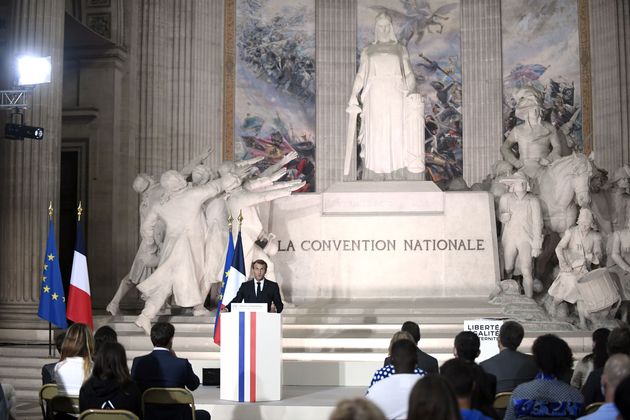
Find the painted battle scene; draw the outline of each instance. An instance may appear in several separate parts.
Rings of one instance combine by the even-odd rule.
[[[284,180],[300,179],[307,182],[300,192],[315,191],[315,31],[314,0],[295,0],[289,5],[284,0],[237,0],[235,123],[234,160],[265,157],[257,166],[261,171],[278,162],[288,153],[296,153],[297,157],[289,162]]]
[[[424,97],[426,168],[427,177],[444,190],[448,189],[451,181],[462,176],[462,86],[460,40],[460,12],[459,1],[447,0],[360,0],[358,4],[357,29],[357,64],[360,52],[366,45],[374,40],[374,25],[376,14],[386,12],[391,16],[398,41],[407,47],[416,80],[416,90]]]
[[[578,39],[578,15],[577,0],[502,0],[502,10],[503,69],[504,77],[503,110],[505,138],[514,127],[522,122],[515,114],[515,94],[524,87],[533,87],[543,99],[543,119],[555,126],[568,148],[579,151],[583,149],[580,86],[579,48]]]

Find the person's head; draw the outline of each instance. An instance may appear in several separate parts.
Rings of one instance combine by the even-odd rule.
[[[407,332],[412,336],[413,340],[416,344],[417,345],[421,337],[420,329],[418,324],[412,321],[405,321],[401,327],[401,331],[405,331]]]
[[[467,361],[472,362],[479,356],[480,352],[480,339],[474,332],[470,331],[462,331],[455,336],[454,347],[454,353],[455,357],[463,359]]]
[[[599,328],[593,332],[592,337],[592,351],[593,365],[596,370],[603,367],[608,357],[607,344],[608,339],[610,334],[610,330],[606,328]]]
[[[626,326],[616,328],[611,331],[607,341],[607,348],[609,356],[619,353],[630,355],[630,328]]]
[[[615,405],[623,419],[630,419],[630,377],[627,377],[618,385],[615,392],[614,401]]]
[[[397,341],[392,345],[391,358],[392,363],[397,374],[402,373],[413,373],[417,362],[417,348],[414,342],[406,339],[402,339]]]
[[[510,189],[514,192],[525,192],[529,190],[529,182],[526,176],[519,172],[517,172],[511,176],[512,180],[512,184]]]
[[[259,281],[263,279],[267,271],[267,264],[264,260],[260,259],[258,259],[252,263],[252,272],[253,276],[256,281]]]
[[[168,170],[162,174],[160,180],[160,184],[169,192],[176,192],[184,189],[187,185],[186,181],[182,174],[175,170]]]
[[[125,384],[131,381],[127,363],[126,353],[124,348],[119,342],[112,341],[102,343],[100,351],[96,353],[93,366],[92,375],[97,378],[103,380],[114,380],[120,384]]]
[[[95,347],[94,353],[96,354],[101,348],[104,343],[109,342],[117,342],[117,333],[110,327],[105,325],[96,330],[94,334],[94,339]]]
[[[137,175],[132,184],[132,187],[136,193],[140,194],[144,192],[148,189],[152,182],[151,176],[145,173],[141,173]]]
[[[581,208],[579,214],[577,222],[577,225],[583,229],[591,229],[593,226],[593,215],[590,209],[586,208]]]
[[[438,375],[427,375],[418,381],[413,388],[410,394],[407,420],[422,420],[426,419],[437,420],[461,420],[461,416],[456,397],[452,388],[446,379]]]
[[[59,354],[61,354],[62,345],[66,335],[66,331],[62,331],[56,335],[54,340],[56,349]]]
[[[390,341],[390,343],[388,349],[388,353],[391,357],[393,344],[400,340],[408,340],[414,342],[413,338],[409,332],[405,331],[398,331],[393,334],[393,335]]]
[[[516,350],[520,345],[523,339],[524,335],[524,329],[521,324],[515,321],[506,321],[501,325],[499,332],[499,340],[500,346],[507,349]]]
[[[198,165],[193,168],[191,176],[194,185],[202,185],[207,183],[211,178],[211,172],[210,168],[204,165]]]
[[[375,43],[397,42],[393,26],[391,17],[386,13],[379,13],[376,18],[375,25]]]
[[[571,349],[565,341],[557,336],[552,334],[546,334],[538,337],[534,342],[532,348],[532,352],[536,363],[540,371],[547,375],[552,375],[556,377],[560,377],[566,373],[571,369],[573,362],[573,355]]]
[[[170,349],[172,347],[172,343],[175,332],[175,328],[171,323],[165,322],[156,322],[152,327],[150,333],[151,341],[154,347],[161,347]]]
[[[84,378],[88,379],[91,369],[92,357],[94,353],[94,339],[91,330],[87,325],[80,323],[76,323],[71,325],[66,332],[66,336],[62,344],[60,361],[62,361],[71,357],[83,357]]]
[[[339,401],[330,416],[328,420],[385,420],[385,417],[380,408],[370,401],[364,398],[356,398],[352,399],[346,399]]]
[[[630,376],[630,356],[623,354],[613,354],[605,364],[601,379],[602,391],[605,397],[606,402],[613,402],[615,391],[621,381]]]
[[[475,386],[474,375],[471,364],[461,359],[454,358],[447,361],[440,367],[440,375],[446,379],[453,389],[458,400],[460,408],[470,408],[470,401],[474,386]]]

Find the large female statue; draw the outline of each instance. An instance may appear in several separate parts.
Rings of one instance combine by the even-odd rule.
[[[353,142],[356,124],[356,116],[360,113],[361,122],[358,142],[361,146],[361,156],[364,168],[363,179],[408,179],[414,177],[405,172],[405,167],[412,175],[424,172],[424,122],[421,96],[415,93],[415,77],[413,73],[407,49],[397,41],[390,16],[382,12],[376,17],[375,32],[375,41],[362,50],[359,69],[355,79],[347,111],[350,115],[350,122],[346,155],[346,173],[349,172],[349,154],[354,148]]]

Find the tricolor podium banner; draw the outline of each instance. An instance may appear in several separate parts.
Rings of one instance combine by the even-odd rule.
[[[221,314],[221,324],[220,399],[242,402],[276,401],[281,399],[282,358],[282,327],[281,314],[261,312],[233,312]]]

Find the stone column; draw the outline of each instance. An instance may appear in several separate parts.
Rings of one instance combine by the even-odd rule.
[[[629,6],[618,8],[616,2],[604,0],[594,0],[589,2],[590,8],[589,12],[590,24],[592,92],[593,149],[596,153],[596,160],[599,166],[611,171],[628,162],[628,140],[627,123],[628,119],[627,108],[628,101],[627,84],[627,75],[625,84],[620,76],[627,73],[627,58],[622,56],[626,51],[623,46],[623,39],[620,35],[624,28],[618,12]],[[626,111],[624,116],[622,110],[622,102]],[[626,128],[624,139],[624,120]]]
[[[35,86],[31,100],[31,107],[25,114],[25,124],[44,128],[45,133],[43,141],[27,139],[20,141],[0,140],[0,190],[2,194],[0,205],[0,289],[0,303],[4,305],[34,307],[38,303],[43,260],[47,236],[48,220],[47,208],[50,200],[58,209],[59,189],[62,71],[65,2],[61,0],[15,0],[12,6],[10,51],[15,55],[27,53],[52,57],[52,83]]]
[[[157,176],[166,169],[181,169],[187,161],[207,147],[213,145],[215,160],[220,160],[221,146],[221,124],[220,115],[222,76],[222,37],[223,1],[187,0],[164,1],[152,0],[143,0],[141,13],[140,102],[140,170]]]
[[[317,0],[316,5],[316,87],[317,91],[316,114],[316,190],[321,193],[334,183],[344,180],[343,171],[345,150],[347,119],[346,109],[356,71],[356,21],[357,5],[356,0]],[[356,176],[356,159],[352,158],[351,173],[347,178],[354,180]]]
[[[501,0],[461,1],[461,37],[463,92],[463,168],[464,178],[469,185],[481,180],[490,172],[491,166],[500,156],[500,147],[502,140],[502,49],[501,26]]]

